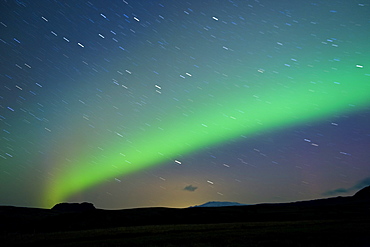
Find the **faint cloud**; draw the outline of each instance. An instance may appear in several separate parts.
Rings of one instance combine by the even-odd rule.
[[[190,191],[190,192],[194,192],[198,187],[190,185],[186,186],[183,190]]]
[[[365,187],[370,185],[370,177],[369,177],[360,181],[353,186],[349,188],[340,188],[333,190],[328,191],[323,193],[324,196],[334,196],[339,194],[343,194],[347,193],[356,192],[361,189]]]
[[[342,188],[338,188],[338,189],[327,191],[322,194],[325,196],[335,196],[335,195],[348,193],[351,191],[348,189]]]

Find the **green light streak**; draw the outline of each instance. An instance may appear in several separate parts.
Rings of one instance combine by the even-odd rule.
[[[354,69],[349,73],[341,72],[321,73],[320,76],[306,76],[320,78],[321,82],[312,83],[305,75],[295,75],[295,83],[284,83],[283,78],[276,77],[280,84],[274,83],[262,90],[255,91],[253,97],[245,96],[246,90],[234,91],[232,95],[227,96],[222,90],[216,91],[214,102],[221,102],[217,105],[211,106],[200,106],[192,115],[175,114],[175,110],[169,119],[151,127],[137,136],[133,143],[128,144],[125,140],[116,142],[114,146],[94,158],[90,156],[80,157],[71,164],[60,166],[56,176],[47,187],[45,195],[46,207],[65,200],[77,193],[116,176],[121,176],[153,166],[169,160],[174,160],[181,155],[187,154],[211,145],[216,145],[231,139],[264,131],[269,131],[303,123],[309,121],[315,121],[332,116],[339,113],[359,110],[370,103],[370,84],[369,76],[365,75],[365,69]]]

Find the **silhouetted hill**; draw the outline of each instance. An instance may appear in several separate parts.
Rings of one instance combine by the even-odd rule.
[[[92,203],[84,202],[82,203],[60,203],[55,205],[52,209],[53,210],[61,211],[66,212],[80,212],[94,210],[96,209],[94,205]]]
[[[368,186],[364,188],[357,192],[353,197],[354,199],[361,200],[370,200],[370,186]]]
[[[369,187],[363,189],[351,197],[339,197],[298,202],[270,204],[262,204],[243,206],[213,207],[196,207],[180,209],[172,208],[144,208],[117,210],[107,210],[97,209],[91,204],[86,203],[78,204],[59,204],[51,209],[23,208],[19,207],[3,206],[0,207],[0,229],[4,232],[37,232],[60,231],[89,229],[108,228],[126,226],[161,225],[190,224],[232,223],[239,222],[256,222],[318,220],[359,219],[370,218],[370,208]]]

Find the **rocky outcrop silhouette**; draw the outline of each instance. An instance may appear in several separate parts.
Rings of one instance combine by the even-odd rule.
[[[92,203],[84,202],[82,203],[60,203],[55,205],[52,209],[53,210],[61,211],[66,212],[79,212],[95,210],[96,209],[94,205]]]

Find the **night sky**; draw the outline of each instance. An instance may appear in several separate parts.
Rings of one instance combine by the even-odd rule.
[[[37,0],[0,0],[0,204],[49,208],[60,202],[92,202],[96,207],[109,209],[158,206],[171,207],[186,207],[212,201],[230,201],[248,204],[293,201],[352,194],[370,183],[370,2],[366,0],[307,1],[303,0],[103,0],[77,1]]]

